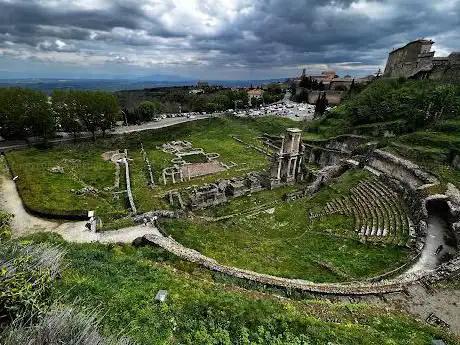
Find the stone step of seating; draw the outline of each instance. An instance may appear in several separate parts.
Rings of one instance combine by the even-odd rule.
[[[378,191],[380,195],[386,195],[385,201],[383,205],[387,210],[387,212],[391,219],[390,219],[394,229],[390,229],[390,235],[397,237],[399,237],[401,232],[401,226],[400,222],[398,218],[404,217],[405,212],[401,210],[401,208],[397,205],[401,203],[400,202],[397,197],[397,195],[394,191],[388,192],[389,188],[386,188],[385,193],[384,190],[385,187],[379,180],[378,183],[375,183],[375,190]]]
[[[375,235],[376,230],[377,226],[376,222],[377,220],[376,214],[374,209],[371,205],[372,201],[368,199],[367,195],[363,193],[363,191],[358,187],[356,187],[352,189],[352,194],[354,194],[359,201],[360,203],[363,207],[365,211],[368,223],[366,231],[366,235],[371,236]]]
[[[381,190],[379,193],[378,187],[376,187],[372,180],[367,180],[369,181],[364,181],[363,185],[368,193],[372,195],[375,201],[374,205],[376,208],[379,219],[379,230],[377,233],[377,237],[388,237],[388,241],[392,241],[393,234],[395,233],[394,214],[389,205],[390,193],[383,193]]]
[[[376,179],[374,179],[372,180],[374,184],[376,189],[380,190],[383,195],[394,197],[398,197],[398,194],[389,186],[384,183],[380,180]]]
[[[350,200],[352,203],[353,207],[356,211],[357,214],[359,214],[361,222],[360,223],[361,227],[357,229],[359,229],[359,230],[364,226],[366,218],[367,218],[366,214],[358,201],[355,197],[354,195],[350,195]]]
[[[355,224],[355,231],[358,232],[361,226],[361,222],[362,222],[360,217],[356,209],[352,208],[352,211]]]
[[[361,187],[370,195],[372,195],[375,201],[374,206],[376,207],[378,219],[378,223],[377,236],[380,237],[386,237],[388,233],[388,227],[387,223],[389,216],[388,211],[386,207],[386,203],[384,199],[382,199],[381,195],[374,190],[371,182],[367,180],[361,183]]]
[[[409,234],[415,232],[407,216],[407,212],[399,194],[377,178],[371,178],[362,181],[350,190],[349,196],[338,198],[328,201],[320,214],[311,215],[314,217],[319,217],[331,214],[341,214],[353,217],[355,225],[355,231],[361,236],[368,237],[376,241],[382,241],[400,244],[407,241]]]

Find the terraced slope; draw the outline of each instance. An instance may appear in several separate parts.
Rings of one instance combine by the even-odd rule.
[[[381,241],[394,244],[405,245],[407,241],[412,224],[406,212],[405,206],[396,192],[392,190],[382,182],[375,178],[370,178],[362,181],[356,186],[351,189],[349,195],[334,199],[328,202],[321,213],[309,215],[311,219],[323,217],[334,214],[338,214],[353,217],[355,221],[355,231],[362,237],[369,241]]]

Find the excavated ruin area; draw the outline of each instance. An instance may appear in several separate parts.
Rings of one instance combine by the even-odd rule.
[[[222,198],[206,210],[196,211],[192,220],[170,220],[165,222],[165,231],[181,246],[172,250],[167,243],[158,239],[151,241],[188,260],[197,261],[209,268],[232,275],[232,267],[236,269],[235,276],[239,276],[238,269],[255,276],[245,278],[257,281],[257,273],[274,279],[274,285],[285,286],[278,278],[310,282],[344,282],[362,280],[389,287],[389,291],[425,278],[435,281],[458,270],[458,255],[457,234],[453,232],[459,219],[457,194],[451,191],[455,196],[432,196],[429,191],[440,187],[437,178],[412,162],[384,151],[374,149],[372,144],[363,143],[364,138],[356,136],[344,136],[328,142],[307,144],[293,154],[283,152],[284,138],[279,152],[272,161],[273,179],[283,178],[282,155],[288,154],[288,162],[292,163],[292,157],[304,157],[305,164],[294,170],[310,181],[308,188],[297,186],[297,191],[276,194],[280,183],[276,182],[267,190],[234,199]],[[449,219],[441,219],[426,206],[429,199],[440,197],[451,209]],[[186,254],[188,249],[192,250],[193,255]],[[363,156],[363,145],[368,151]],[[359,147],[360,155],[353,154]]]
[[[191,178],[213,174],[227,170],[227,169],[222,166],[219,161],[210,161],[212,162],[200,163],[196,163],[184,165],[180,168],[184,176],[190,176]]]

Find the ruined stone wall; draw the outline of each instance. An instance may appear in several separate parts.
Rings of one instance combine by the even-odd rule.
[[[329,104],[331,105],[335,105],[340,104],[342,97],[344,93],[343,91],[330,90],[320,91],[308,91],[307,89],[308,95],[308,103],[313,104],[315,104],[317,100],[320,93],[324,93],[326,94],[326,98]]]
[[[386,66],[384,72],[384,76],[393,78],[402,77],[408,77],[414,74],[418,70],[427,64],[431,65],[432,57],[434,56],[434,52],[430,52],[431,44],[428,42],[414,41],[409,43],[405,46],[393,51],[389,54]]]
[[[340,164],[341,160],[344,159],[349,158],[350,154],[346,152],[344,152],[337,150],[325,148],[317,146],[309,145],[305,145],[304,161],[310,164],[318,165],[324,167],[330,165],[335,165]]]
[[[304,141],[305,143],[313,146],[322,147],[329,149],[342,151],[345,152],[351,152],[355,150],[362,144],[367,141],[368,137],[364,136],[349,134],[344,135],[340,135],[326,140]]]
[[[348,164],[341,164],[339,165],[335,165],[327,166],[318,172],[315,179],[311,185],[307,189],[309,194],[312,195],[316,193],[324,186],[330,183],[332,179],[333,179],[341,175],[350,168]]]
[[[439,183],[439,181],[432,175],[424,171],[416,164],[387,152],[380,150],[374,150],[369,160],[368,165],[373,168],[378,170],[406,184],[412,189],[425,189],[431,186]]]

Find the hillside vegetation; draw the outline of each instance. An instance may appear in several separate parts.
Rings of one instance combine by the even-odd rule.
[[[226,345],[235,344],[268,345],[285,344],[362,344],[429,344],[433,338],[442,338],[449,344],[455,344],[457,340],[438,329],[425,325],[397,312],[377,308],[364,304],[332,303],[327,301],[287,299],[269,295],[267,289],[264,293],[243,289],[230,280],[225,281],[221,277],[190,263],[184,262],[160,248],[146,247],[137,249],[127,245],[106,246],[97,244],[71,245],[54,236],[34,236],[33,241],[48,241],[61,246],[67,253],[67,262],[61,280],[56,285],[55,295],[64,303],[73,303],[77,297],[81,308],[92,310],[97,309],[103,317],[100,323],[106,334],[125,334],[140,344],[219,344]],[[159,289],[167,289],[168,297],[162,305],[153,299]]]
[[[443,121],[456,119],[460,121],[460,85],[442,83],[426,80],[383,79],[376,81],[367,87],[362,92],[349,94],[343,103],[323,118],[317,120],[308,127],[310,131],[319,131],[329,136],[336,134],[348,133],[354,131],[366,134],[383,134],[383,130],[388,130],[396,134],[401,134],[429,128]],[[458,128],[455,123],[446,126],[451,129]]]
[[[460,183],[460,172],[451,166],[452,160],[455,155],[460,155],[460,84],[450,84],[427,80],[406,80],[402,79],[394,80],[383,79],[376,81],[358,93],[349,93],[342,104],[326,115],[305,125],[306,131],[323,137],[330,137],[335,135],[352,133],[370,136],[387,150],[406,157],[427,168],[439,176],[442,182]]]

